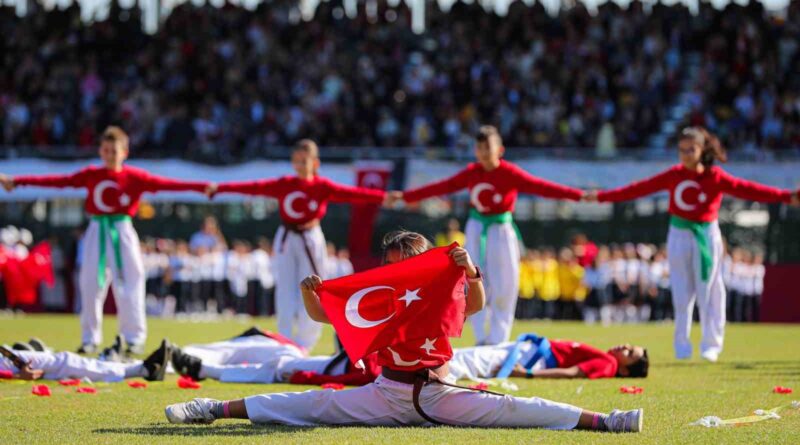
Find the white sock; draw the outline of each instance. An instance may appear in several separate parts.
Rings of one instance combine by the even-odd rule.
[[[141,377],[146,376],[146,371],[141,362],[137,364],[133,364],[126,366],[125,370],[125,374],[124,378]]]
[[[202,364],[199,374],[199,378],[210,378],[216,380],[220,380],[222,374],[225,368],[224,366]]]

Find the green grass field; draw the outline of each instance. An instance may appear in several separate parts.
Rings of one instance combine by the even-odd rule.
[[[611,443],[650,444],[800,444],[800,410],[784,410],[782,419],[765,421],[746,426],[711,429],[686,425],[704,416],[715,415],[725,419],[750,415],[754,409],[768,409],[784,405],[800,397],[800,326],[780,325],[733,325],[728,328],[725,351],[717,365],[695,360],[678,362],[671,357],[671,325],[662,324],[616,326],[605,328],[574,323],[520,322],[515,325],[516,333],[534,331],[547,336],[581,340],[604,348],[625,341],[648,346],[651,359],[651,375],[645,380],[610,379],[602,381],[517,381],[521,389],[514,395],[543,397],[599,411],[643,407],[645,411],[645,433],[633,435],[581,432],[560,432],[531,429],[411,428],[296,428],[276,426],[253,426],[245,421],[218,422],[210,426],[176,426],[167,424],[162,411],[165,405],[198,397],[232,399],[263,392],[295,391],[309,388],[285,385],[240,385],[203,381],[201,390],[178,389],[174,375],[143,390],[130,389],[126,384],[99,384],[97,395],[79,394],[52,381],[53,397],[45,398],[30,395],[31,382],[0,380],[0,443],[61,443],[65,444],[86,443],[229,443],[444,444],[504,444],[521,443],[596,444]],[[19,316],[0,318],[0,344],[27,339],[34,334],[55,348],[75,349],[80,330],[76,316]],[[231,337],[253,324],[274,329],[274,319],[196,323],[152,319],[148,347],[153,349],[163,336],[179,344],[213,341]],[[326,327],[325,336],[314,353],[324,354],[332,352],[331,331]],[[638,395],[620,394],[620,386],[633,384],[644,387],[644,393]],[[791,395],[772,394],[772,388],[778,385],[792,387],[798,392]],[[106,339],[112,339],[117,322],[110,318],[105,325]],[[461,347],[473,342],[468,328],[466,336],[453,342]]]

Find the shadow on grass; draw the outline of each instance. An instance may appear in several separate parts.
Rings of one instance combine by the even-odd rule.
[[[254,425],[250,423],[242,423],[213,425],[175,425],[154,423],[146,426],[134,427],[104,428],[92,430],[93,434],[118,434],[164,436],[232,436],[256,436],[280,433],[291,433],[305,431],[312,431],[316,427],[302,427],[275,425]]]

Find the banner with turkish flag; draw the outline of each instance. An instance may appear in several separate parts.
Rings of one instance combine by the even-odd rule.
[[[377,266],[380,262],[372,253],[371,248],[375,222],[380,208],[379,204],[353,203],[351,207],[351,219],[348,237],[349,242],[350,258],[355,270],[359,271]],[[388,186],[390,177],[394,164],[390,161],[360,161],[355,164],[356,172],[356,186],[380,190],[386,190]]]
[[[323,309],[332,324],[350,359],[354,363],[370,353],[413,339],[445,337],[460,337],[464,323],[466,299],[465,292],[466,277],[463,269],[455,264],[448,252],[459,245],[455,243],[449,246],[432,249],[424,253],[399,262],[333,280],[324,281],[318,292]]]

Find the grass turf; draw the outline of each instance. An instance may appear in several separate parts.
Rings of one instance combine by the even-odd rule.
[[[472,444],[552,443],[567,444],[608,443],[663,444],[795,444],[800,443],[800,410],[783,410],[783,419],[766,421],[747,426],[711,429],[686,425],[708,414],[730,419],[749,415],[757,408],[768,409],[787,404],[800,396],[772,394],[772,387],[779,385],[800,389],[800,326],[780,325],[728,325],[726,347],[718,364],[709,364],[697,359],[679,362],[672,358],[670,324],[612,326],[607,328],[571,323],[517,322],[514,334],[533,331],[547,336],[573,339],[604,347],[626,342],[648,346],[651,359],[650,378],[642,379],[573,380],[516,380],[520,387],[517,396],[538,396],[604,412],[617,408],[645,408],[644,434],[628,435],[585,432],[559,432],[534,429],[416,428],[317,427],[253,426],[245,421],[223,421],[210,426],[175,426],[167,423],[162,412],[165,405],[198,397],[231,399],[264,392],[295,391],[309,388],[287,385],[241,385],[204,381],[200,390],[178,389],[174,375],[163,382],[150,383],[144,390],[130,388],[125,384],[98,384],[96,395],[74,393],[74,389],[51,382],[52,398],[31,396],[31,382],[0,380],[0,443],[175,443],[190,440],[194,443],[333,443]],[[0,344],[38,336],[54,348],[73,350],[79,337],[79,323],[75,316],[6,316],[0,319]],[[253,324],[274,329],[274,319],[196,323],[150,319],[148,349],[156,347],[162,336],[180,344],[208,342],[231,337]],[[326,327],[324,338],[312,353],[325,354],[332,352],[331,330]],[[645,392],[637,395],[621,394],[619,388],[624,385],[642,386]],[[108,318],[104,329],[108,341],[112,340],[117,321]],[[453,341],[456,346],[467,346],[473,341],[469,328],[464,338]],[[695,326],[695,344],[699,333]]]

